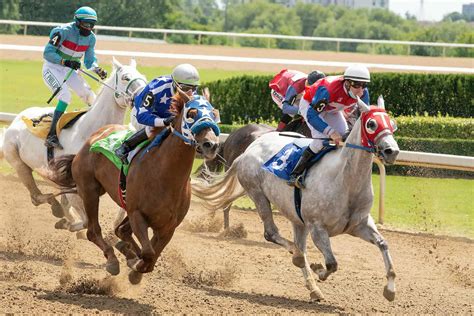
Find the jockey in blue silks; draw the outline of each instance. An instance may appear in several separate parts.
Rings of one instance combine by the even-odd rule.
[[[134,100],[134,106],[131,114],[136,118],[138,123],[147,126],[141,129],[124,142],[121,147],[118,148],[115,153],[119,158],[125,161],[129,152],[133,150],[137,145],[148,139],[151,134],[151,129],[155,127],[162,127],[169,126],[175,117],[169,111],[172,96],[176,93],[178,87],[190,96],[195,94],[200,83],[199,73],[195,67],[189,64],[180,64],[174,68],[171,75],[160,76],[151,81]]]
[[[92,31],[97,21],[97,13],[92,8],[84,6],[76,10],[74,17],[74,22],[53,28],[50,34],[50,39],[45,47],[43,55],[44,59],[44,63],[42,72],[44,81],[49,88],[54,91],[60,86],[70,71],[73,71],[65,83],[68,87],[75,91],[82,100],[90,106],[95,100],[95,94],[85,80],[75,71],[81,67],[81,60],[84,56],[84,65],[98,74],[102,80],[107,77],[107,72],[98,66],[94,50],[96,42],[95,34]],[[45,142],[46,147],[56,147],[62,149],[56,134],[56,125],[59,119],[66,109],[71,100],[71,94],[68,88],[62,88],[57,96],[58,102],[54,112],[51,127]]]

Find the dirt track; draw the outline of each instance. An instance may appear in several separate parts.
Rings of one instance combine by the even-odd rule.
[[[352,62],[432,66],[459,67],[474,67],[473,58],[453,58],[387,55],[375,55],[356,53],[313,51],[304,51],[273,49],[251,48],[220,46],[177,45],[169,44],[128,42],[118,41],[107,41],[98,39],[97,49],[137,51],[148,52],[186,54],[231,56],[265,58],[296,59],[342,62]],[[192,63],[199,69],[244,70],[275,72],[287,67],[276,64],[260,64],[231,62],[193,60]],[[48,37],[34,36],[24,36],[0,35],[0,43],[6,44],[42,46],[48,41]],[[0,59],[37,60],[42,60],[42,52],[29,52],[0,50]],[[136,62],[141,66],[171,66],[187,61],[182,59],[140,58]],[[330,72],[338,72],[343,71],[344,67],[318,67],[321,71]],[[311,66],[292,65],[290,68],[307,72],[314,70]],[[111,56],[99,56],[101,63],[110,63]],[[371,68],[372,72],[383,71],[390,71]],[[119,60],[126,60],[126,57],[120,57]]]
[[[298,314],[320,312],[327,313],[472,314],[474,310],[474,269],[472,262],[474,242],[403,234],[385,231],[397,273],[397,296],[392,304],[383,298],[382,292],[385,281],[382,257],[375,246],[348,236],[332,238],[334,252],[339,263],[339,270],[326,281],[317,283],[327,298],[321,303],[310,302],[300,270],[291,264],[291,256],[282,249],[264,240],[262,225],[256,213],[234,210],[230,213],[233,224],[242,223],[249,236],[245,238],[230,239],[222,237],[220,232],[213,232],[213,228],[222,226],[219,221],[214,221],[194,203],[184,223],[178,230],[153,273],[145,276],[140,285],[129,285],[127,278],[128,269],[123,263],[121,275],[108,279],[103,265],[105,261],[99,249],[90,242],[76,239],[73,233],[53,229],[55,221],[47,206],[33,207],[25,190],[15,176],[0,176],[0,313],[121,313],[132,314],[165,313],[285,313]],[[108,233],[115,208],[109,198],[104,198],[101,205],[103,232]],[[276,221],[284,236],[291,237],[289,226],[284,218],[277,216]],[[322,256],[311,246],[309,255],[313,262],[321,262]]]

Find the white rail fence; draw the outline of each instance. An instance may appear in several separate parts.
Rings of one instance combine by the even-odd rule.
[[[387,40],[360,39],[346,38],[318,37],[265,34],[236,33],[232,32],[221,32],[190,30],[167,29],[149,28],[127,27],[108,26],[96,25],[95,30],[96,34],[102,30],[127,32],[129,38],[134,33],[158,33],[163,34],[163,40],[166,40],[168,34],[178,34],[193,35],[197,36],[197,43],[201,44],[203,36],[219,36],[233,39],[233,45],[235,45],[237,38],[262,38],[267,39],[267,47],[270,47],[271,41],[273,39],[292,40],[301,41],[301,49],[305,49],[306,42],[336,42],[336,51],[340,52],[340,43],[360,43],[372,45],[372,52],[375,53],[375,44],[398,45],[403,45],[407,46],[407,54],[410,55],[411,47],[416,46],[442,47],[444,57],[446,52],[446,48],[474,48],[474,44],[458,43],[428,42],[407,41]],[[28,26],[50,27],[59,25],[64,23],[58,22],[24,21],[18,20],[0,20],[0,24],[13,25],[18,25],[23,26],[23,34],[27,36]]]
[[[439,154],[419,152],[405,151],[401,150],[395,164],[400,165],[405,165],[425,167],[467,171],[474,172],[474,157]],[[379,211],[378,218],[378,223],[383,224],[384,220],[385,208],[384,204],[386,176],[385,166],[378,159],[374,159],[374,163],[376,163],[380,171]],[[0,112],[0,122],[7,123],[11,122],[16,116],[16,114]],[[220,141],[225,141],[229,134],[220,134]]]

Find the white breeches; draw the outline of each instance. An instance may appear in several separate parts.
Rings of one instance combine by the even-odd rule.
[[[74,71],[65,83],[56,97],[60,100],[68,104],[71,102],[71,93],[68,88],[72,89],[84,102],[90,106],[94,103],[96,95],[91,89],[87,82],[79,75],[77,71]],[[42,73],[44,82],[48,87],[53,92],[60,86],[70,69],[70,68],[57,64],[55,64],[45,61],[43,65]]]
[[[342,111],[337,111],[333,112],[324,112],[319,115],[325,123],[326,122],[330,127],[334,129],[338,132],[343,136],[348,130],[348,126],[345,118]],[[309,107],[309,102],[304,99],[301,99],[299,110],[301,115],[303,116],[306,122],[308,122],[307,114]],[[310,145],[310,149],[315,153],[321,150],[323,146],[323,140],[314,139]],[[314,127],[307,123],[313,138],[328,138],[330,135],[317,131]]]

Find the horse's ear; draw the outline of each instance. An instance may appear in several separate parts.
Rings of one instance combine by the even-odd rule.
[[[208,87],[205,87],[203,90],[203,95],[209,102],[211,101],[211,97],[210,92]]]
[[[183,100],[185,104],[186,103],[190,100],[191,100],[191,97],[184,92],[177,84],[176,87],[178,93]]]
[[[363,101],[358,97],[357,98],[357,103],[361,112],[368,112],[370,109],[370,107]]]
[[[136,60],[133,58],[131,58],[130,66],[136,69]]]
[[[385,105],[383,96],[381,95],[380,95],[377,100],[377,104],[379,108],[384,109],[385,109]]]
[[[115,67],[116,69],[117,67],[117,69],[122,67],[122,65],[119,61],[114,58],[116,57],[113,57],[112,62]]]

